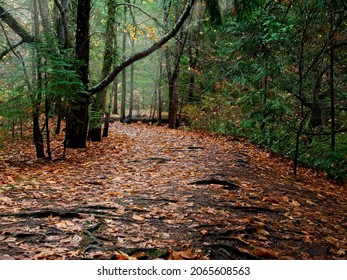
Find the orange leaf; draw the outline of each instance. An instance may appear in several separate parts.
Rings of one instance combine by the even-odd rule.
[[[275,252],[272,252],[272,251],[268,249],[259,248],[254,250],[253,249],[253,254],[261,258],[268,259],[276,259],[278,258]]]

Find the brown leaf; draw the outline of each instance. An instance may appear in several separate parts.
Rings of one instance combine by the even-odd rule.
[[[169,254],[169,260],[183,260],[182,256],[181,256],[180,252],[177,252],[172,249],[170,249],[168,250]]]
[[[253,254],[261,258],[268,259],[277,259],[278,257],[276,253],[275,252],[268,249],[260,248],[253,250]]]
[[[137,221],[143,221],[146,219],[144,217],[134,214],[133,214],[132,218]]]
[[[135,257],[130,256],[126,253],[121,251],[119,251],[115,252],[115,253],[117,260],[137,260],[137,258]]]
[[[72,246],[78,246],[83,239],[82,237],[76,234],[75,234],[72,239],[70,243]]]
[[[189,248],[183,251],[174,251],[173,249],[169,249],[168,251],[170,255],[169,254],[169,259],[172,260],[186,260],[201,259],[205,259],[206,257],[202,255],[202,254],[198,252],[194,252],[192,249]]]
[[[4,235],[0,235],[0,241],[2,241],[6,239],[7,237]]]

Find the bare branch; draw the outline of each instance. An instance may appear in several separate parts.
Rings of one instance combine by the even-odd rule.
[[[0,60],[4,58],[5,56],[16,48],[24,43],[24,40],[22,40],[18,42],[12,45],[12,44],[10,45],[8,49],[5,50],[0,53]]]
[[[128,6],[136,9],[140,11],[144,14],[149,18],[155,22],[159,27],[164,28],[165,28],[158,20],[157,18],[152,16],[144,10],[138,6],[134,4],[128,3],[120,3],[116,5],[119,6]]]

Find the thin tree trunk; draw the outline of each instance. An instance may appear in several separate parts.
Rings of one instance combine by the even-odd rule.
[[[45,119],[46,137],[46,143],[48,159],[51,160],[52,158],[51,152],[50,137],[49,120],[49,104],[48,95],[46,92],[45,99]]]
[[[162,113],[163,109],[162,92],[162,86],[161,82],[163,75],[163,56],[164,55],[160,54],[159,65],[159,75],[157,84],[158,98],[158,122],[160,126],[162,123]]]
[[[106,117],[103,132],[102,137],[108,137],[108,136],[110,121],[112,106],[112,98],[113,94],[112,89],[109,94],[109,103],[108,107],[106,111]]]
[[[52,36],[53,34],[51,26],[52,19],[51,21],[49,11],[47,0],[38,0],[39,4],[40,14],[41,16],[42,24],[45,36]]]
[[[177,128],[177,124],[178,104],[178,99],[179,79],[179,62],[177,62],[177,64],[172,74],[171,78],[169,82],[169,99],[170,97],[169,104],[169,128],[173,129]]]
[[[116,76],[115,78],[112,85],[113,101],[113,108],[112,113],[114,114],[118,114],[118,79]]]
[[[175,42],[174,64],[174,68],[171,73],[171,76],[169,80],[169,128],[176,129],[178,126],[178,119],[179,97],[179,86],[180,64],[180,60],[182,56],[187,36],[186,36],[184,40],[177,40]],[[182,35],[181,38],[182,39]]]
[[[173,70],[167,71],[170,76],[168,77],[169,95],[169,128],[173,129],[177,127],[177,121],[178,99],[178,94],[179,76],[180,64],[181,44],[180,40],[176,39],[174,45],[174,53],[173,58],[174,62],[173,65]],[[171,57],[169,51],[166,54],[167,63],[167,67],[170,67],[170,63]],[[178,13],[178,8],[176,4],[175,9],[175,16],[177,19]]]
[[[121,113],[120,118],[121,122],[124,122],[126,117],[125,118],[126,104],[126,69],[125,67],[122,71],[122,87],[121,104]]]
[[[297,174],[297,170],[299,154],[300,142],[300,136],[305,122],[303,98],[303,83],[304,75],[303,77],[304,67],[304,54],[305,50],[306,32],[307,25],[303,31],[303,34],[301,39],[300,50],[300,55],[298,68],[299,72],[299,91],[298,93],[300,105],[300,117],[301,119],[299,124],[299,128],[296,133],[295,153],[294,157],[293,172],[295,177]]]
[[[60,16],[58,17],[57,24],[57,32],[60,42],[64,49],[71,48],[72,46],[72,41],[70,29],[71,23],[71,15],[70,6],[69,2],[72,0],[61,0],[59,3],[59,0],[54,0],[55,4],[59,11]]]
[[[127,94],[126,85],[126,69],[125,67],[122,71],[122,89],[121,108],[121,114],[120,118],[121,122],[124,122],[126,117],[125,118],[126,110],[126,92]],[[126,47],[126,36],[127,36],[125,28],[126,22],[127,8],[128,7],[124,6],[124,24],[122,38],[122,61],[124,62],[126,59],[126,53],[125,55]]]
[[[130,85],[129,108],[128,121],[131,122],[132,114],[133,114],[134,100],[134,76],[135,66],[133,62],[130,67]],[[135,40],[129,36],[130,37],[131,49],[131,55],[134,55],[135,53]],[[133,20],[133,23],[136,27],[137,26],[136,19],[134,13],[133,14],[131,7],[130,9],[130,13]],[[136,1],[134,0],[134,4],[136,4]],[[129,0],[127,1],[129,4]]]
[[[56,16],[55,20],[56,24],[56,33],[58,37],[59,44],[64,51],[68,48],[72,47],[72,41],[71,34],[69,26],[72,26],[71,17],[70,15],[71,13],[69,5],[69,0],[61,0],[59,3],[59,0],[54,0],[55,5],[59,10],[55,12]],[[66,109],[62,100],[62,95],[55,95],[54,97],[55,111],[56,116],[57,114],[57,119],[55,131],[55,134],[60,134],[61,128],[61,124],[63,119],[66,115]]]
[[[197,2],[194,6],[192,13],[192,17],[194,18],[194,21],[198,21],[198,25],[197,27],[192,23],[189,28],[189,32],[190,42],[188,51],[190,72],[189,83],[188,103],[191,103],[195,101],[195,90],[196,92],[195,83],[195,79],[198,65],[199,49],[198,42],[199,38],[198,35],[202,28],[202,22],[201,18],[202,18],[203,9],[201,3]]]
[[[330,51],[330,66],[329,89],[330,93],[331,119],[331,150],[334,151],[336,146],[336,142],[335,121],[335,99],[334,80],[334,46],[335,42],[333,37],[332,39]]]
[[[116,22],[116,0],[108,0],[107,5],[107,17],[104,54],[102,72],[102,79],[106,77],[110,70],[112,66],[114,58],[114,45],[113,38],[116,36],[114,27]],[[95,116],[91,123],[91,127],[89,131],[89,139],[92,141],[101,141],[102,135],[102,125],[104,117],[106,110],[106,103],[107,87],[100,92],[95,95],[94,100],[92,104],[92,108],[94,112]],[[104,135],[108,135],[105,132]]]
[[[179,97],[179,84],[180,66],[180,62],[187,39],[189,33],[187,30],[184,34],[181,30],[180,35],[180,39],[175,39],[174,52],[174,64],[173,69],[171,73],[171,77],[169,79],[169,128],[174,129],[178,127],[178,119]],[[179,14],[178,11],[178,7],[176,4],[176,11],[175,13],[176,21]]]
[[[131,121],[132,116],[133,112],[134,100],[134,71],[135,67],[133,63],[130,68],[130,86],[129,105],[129,109],[128,120]]]

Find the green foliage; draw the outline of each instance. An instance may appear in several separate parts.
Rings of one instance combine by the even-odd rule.
[[[305,147],[307,149],[305,154],[303,152],[301,158],[300,156],[300,161],[313,167],[326,170],[331,178],[333,178],[339,181],[343,181],[346,177],[347,165],[347,157],[346,153],[347,149],[347,137],[345,133],[341,133],[336,138],[336,148],[333,152],[331,149],[329,137],[319,137],[313,138],[312,143]]]
[[[34,114],[38,115],[43,123],[45,110],[50,117],[67,109],[68,104],[78,104],[78,97],[77,92],[83,92],[84,88],[75,70],[77,62],[71,58],[72,50],[64,50],[52,49],[52,43],[36,43],[29,46],[30,52],[38,55],[27,57],[21,61],[12,57],[7,58],[4,62],[4,68],[6,69],[3,73],[0,85],[1,92],[0,99],[3,102],[0,105],[0,123],[4,138],[5,142],[9,134],[23,137],[23,134],[27,135],[32,132],[27,128],[31,128],[32,118]],[[23,72],[18,72],[22,67],[29,77],[23,79]]]
[[[2,97],[5,97],[5,101],[0,105],[0,126],[1,136],[0,141],[6,141],[10,133],[14,137],[19,136],[23,136],[24,128],[23,126],[29,121],[30,115],[30,103],[28,99],[23,97],[19,95],[14,91],[8,91],[6,94],[2,93]]]
[[[296,137],[302,121],[303,129],[299,138],[299,161],[315,168],[326,170],[330,177],[340,180],[346,177],[346,133],[336,133],[336,149],[332,151],[330,134],[331,128],[329,64],[329,36],[335,31],[336,43],[341,45],[334,50],[334,71],[335,107],[342,107],[335,110],[335,131],[345,131],[346,107],[345,97],[346,67],[345,44],[346,38],[343,31],[347,25],[346,21],[347,9],[333,7],[327,8],[330,4],[324,1],[311,0],[294,4],[290,1],[237,1],[237,17],[229,16],[223,19],[224,24],[220,31],[209,28],[204,28],[210,43],[203,47],[212,55],[204,57],[207,62],[202,71],[203,75],[199,78],[204,90],[199,104],[185,106],[185,111],[192,121],[192,126],[209,130],[219,133],[235,134],[247,137],[250,141],[261,145],[283,156],[294,159],[296,146]],[[214,91],[218,83],[222,86],[219,94]],[[315,118],[320,119],[315,123],[311,121]],[[332,16],[339,20],[332,21]]]
[[[195,128],[200,128],[211,131],[221,134],[229,134],[234,133],[237,131],[239,123],[240,109],[234,105],[231,97],[226,95],[220,94],[210,94],[204,96],[199,104],[190,104],[186,106],[183,111],[189,118],[192,121],[191,126]]]

